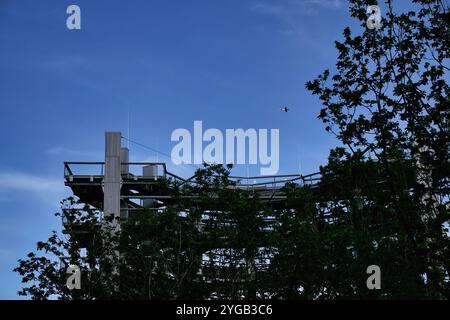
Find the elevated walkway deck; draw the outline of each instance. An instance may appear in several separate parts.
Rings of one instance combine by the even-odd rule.
[[[121,197],[123,210],[139,210],[146,207],[151,203],[154,208],[171,205],[174,201],[173,194],[166,183],[169,178],[182,183],[195,184],[194,176],[187,179],[178,176],[168,171],[165,163],[147,162],[127,162],[120,165],[135,169],[121,174]],[[71,188],[73,192],[81,201],[102,210],[104,173],[105,162],[64,162],[64,171],[65,185]],[[320,173],[306,175],[292,174],[268,176],[254,176],[250,177],[230,176],[230,180],[236,183],[234,187],[245,191],[256,192],[261,200],[279,204],[286,200],[286,197],[280,189],[287,183],[296,183],[314,188],[320,180]],[[151,175],[143,174],[145,166],[153,169]],[[139,174],[131,173],[139,171],[143,173]]]

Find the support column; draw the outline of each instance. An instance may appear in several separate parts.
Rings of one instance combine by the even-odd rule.
[[[112,227],[112,234],[120,230],[119,217],[120,219],[121,181],[121,132],[105,132],[105,161],[104,184],[104,195],[103,208],[104,216],[107,217],[113,216],[114,220],[111,224],[107,224],[108,227]],[[117,264],[120,258],[120,252],[114,249],[114,253],[109,257],[113,266],[111,276],[115,276],[119,275]],[[116,284],[113,290],[118,290],[118,285]]]
[[[127,148],[122,147],[120,150],[120,153],[121,163],[128,163],[129,161],[129,149]],[[128,174],[129,172],[129,165],[127,164],[122,164],[121,167],[121,174]]]
[[[103,209],[105,217],[113,214],[115,218],[120,217],[120,200],[121,178],[121,162],[120,158],[121,150],[121,132],[105,132],[105,164],[104,187],[104,194]]]

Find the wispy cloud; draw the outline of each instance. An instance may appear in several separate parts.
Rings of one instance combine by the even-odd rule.
[[[260,2],[252,5],[251,10],[259,13],[266,14],[275,15],[279,15],[284,13],[285,8],[283,5],[279,4],[267,3]]]
[[[102,157],[102,153],[97,151],[79,150],[69,148],[60,146],[55,146],[50,148],[45,151],[48,155],[52,156],[56,156],[73,157],[77,159],[81,158],[96,159],[97,159]]]
[[[83,153],[76,150],[73,150],[68,148],[62,147],[52,147],[47,150],[46,151],[47,154],[52,155],[79,155]]]
[[[327,8],[338,8],[342,6],[342,0],[305,0],[301,1],[296,1],[299,2],[303,3],[307,6],[315,6]]]
[[[6,249],[0,249],[0,256],[10,256],[12,252]]]
[[[333,10],[340,9],[343,5],[341,0],[289,0],[283,3],[275,2],[261,1],[253,3],[251,7],[251,11],[261,14],[273,16],[284,22],[288,29],[282,31],[285,33],[295,33],[303,35],[305,33],[301,24],[303,16],[313,16],[319,14],[321,10]]]
[[[58,179],[38,176],[30,174],[19,172],[0,172],[0,191],[13,191],[42,192],[57,192],[62,190],[64,185],[62,179]]]
[[[40,66],[44,67],[45,68],[51,68],[60,70],[63,69],[78,69],[88,67],[88,62],[84,59],[78,56],[68,56],[66,57],[57,57],[47,58],[40,61]]]
[[[331,9],[337,9],[342,7],[342,0],[289,0],[282,3],[278,3],[263,1],[255,2],[251,8],[253,11],[265,14],[284,16],[291,14],[300,15],[309,15],[317,12],[318,8]]]

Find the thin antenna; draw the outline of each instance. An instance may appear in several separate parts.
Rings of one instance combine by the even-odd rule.
[[[159,149],[159,140],[157,135],[156,140],[156,148]],[[159,162],[159,152],[156,152],[156,162]]]
[[[129,150],[130,144],[130,109],[128,106],[128,120],[127,135],[127,147]]]
[[[299,174],[302,175],[302,170],[301,159],[300,152],[299,150],[298,157],[298,162],[299,162],[298,166]]]

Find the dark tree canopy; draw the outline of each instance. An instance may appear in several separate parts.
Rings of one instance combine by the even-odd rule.
[[[401,235],[404,240],[403,249],[407,250],[426,279],[438,292],[448,298],[449,257],[448,246],[450,151],[450,88],[448,83],[450,27],[448,23],[449,5],[445,1],[431,0],[414,0],[416,11],[396,13],[395,1],[387,0],[381,30],[366,29],[361,35],[353,35],[349,28],[344,29],[344,40],[335,43],[338,52],[337,71],[332,75],[328,69],[316,79],[307,83],[306,88],[319,97],[323,104],[319,117],[326,125],[326,130],[332,132],[354,156],[364,159],[375,158],[379,166],[378,177],[385,180],[388,196],[376,195],[375,202],[392,211],[398,226],[395,235]],[[350,1],[350,12],[365,28],[367,1]],[[410,163],[413,171],[412,178],[403,165],[405,161]]]

